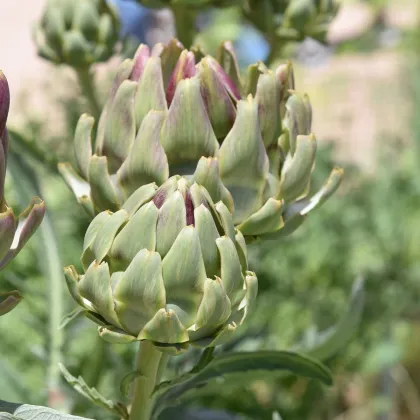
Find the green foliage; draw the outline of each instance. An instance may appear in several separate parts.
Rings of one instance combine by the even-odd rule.
[[[345,196],[325,206],[323,212],[318,212],[311,221],[293,236],[286,239],[281,245],[266,250],[260,269],[263,273],[262,288],[266,287],[272,295],[274,288],[280,297],[279,307],[292,296],[299,308],[289,309],[301,318],[305,318],[322,329],[332,324],[341,311],[352,282],[356,276],[361,275],[366,279],[366,306],[361,337],[375,340],[384,336],[389,327],[389,320],[408,315],[416,309],[420,295],[419,270],[417,255],[420,239],[416,234],[419,224],[417,209],[420,203],[419,188],[415,176],[416,166],[411,154],[399,158],[401,166],[395,164],[396,155],[382,156],[374,178],[361,179],[355,186],[349,186]],[[306,328],[303,321],[301,331],[294,329],[294,340]],[[279,325],[277,318],[272,321],[272,326]],[[356,347],[350,346],[349,351],[356,352]]]
[[[296,353],[289,352],[261,351],[257,352],[227,353],[217,356],[201,370],[196,373],[190,373],[180,377],[169,383],[163,383],[158,388],[156,405],[159,413],[169,404],[180,401],[182,396],[189,391],[205,386],[211,381],[222,377],[229,378],[230,375],[235,375],[235,379],[236,383],[246,380],[251,378],[251,374],[256,372],[260,378],[269,374],[275,375],[284,370],[294,373],[300,376],[315,378],[328,385],[332,385],[332,377],[330,372],[321,364],[315,360]],[[224,382],[224,391],[228,388],[229,380]]]

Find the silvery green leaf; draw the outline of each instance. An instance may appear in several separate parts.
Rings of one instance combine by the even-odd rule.
[[[191,372],[181,376],[173,381],[162,383],[155,391],[156,397],[154,410],[156,415],[164,409],[180,399],[186,393],[198,387],[203,386],[213,380],[233,374],[240,374],[247,375],[251,372],[258,373],[265,376],[268,371],[272,373],[286,371],[299,375],[319,380],[327,385],[332,385],[332,376],[330,371],[321,363],[311,358],[298,353],[283,351],[259,351],[255,352],[228,353],[217,356],[200,371],[195,375]]]
[[[47,407],[24,404],[9,403],[5,401],[0,401],[0,420],[93,420],[81,417],[63,413],[54,410]]]
[[[63,364],[60,363],[59,366],[62,373],[64,377],[68,384],[72,386],[74,390],[85,397],[93,403],[118,416],[124,419],[128,419],[128,413],[126,407],[120,403],[116,403],[103,397],[95,388],[90,388],[86,383],[82,377],[77,378],[70,374]]]

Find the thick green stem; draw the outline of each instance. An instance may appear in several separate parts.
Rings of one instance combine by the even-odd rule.
[[[101,107],[98,101],[97,96],[94,85],[94,81],[92,75],[91,70],[88,66],[87,68],[80,68],[76,69],[80,86],[83,94],[88,100],[92,115],[97,122],[101,112]]]
[[[136,372],[140,375],[136,380],[133,399],[130,412],[129,420],[150,420],[152,405],[152,393],[156,384],[162,353],[156,349],[154,345],[148,341],[141,342],[137,357]]]
[[[172,9],[175,21],[176,35],[179,40],[183,44],[185,48],[190,48],[194,41],[196,33],[196,12],[184,6],[177,5],[173,5]]]

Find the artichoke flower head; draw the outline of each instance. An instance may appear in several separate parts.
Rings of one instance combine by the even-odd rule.
[[[172,176],[159,187],[154,183],[140,186],[116,212],[105,211],[98,214],[93,220],[86,233],[82,261],[85,273],[80,276],[72,266],[65,269],[68,287],[75,300],[84,308],[86,315],[100,325],[99,333],[105,340],[113,342],[130,342],[138,340],[148,340],[161,349],[177,353],[187,348],[190,344],[198,346],[214,346],[229,337],[244,320],[257,294],[257,280],[254,273],[248,271],[246,246],[243,235],[234,227],[231,215],[223,201],[214,204],[206,188],[181,176]]]
[[[249,242],[256,238],[275,238],[297,227],[308,212],[319,205],[335,191],[341,179],[342,171],[336,168],[318,194],[309,197],[311,177],[316,155],[316,140],[311,131],[312,109],[308,97],[295,91],[293,70],[290,63],[281,65],[272,71],[260,62],[249,67],[245,79],[240,73],[234,50],[230,42],[223,43],[219,49],[217,59],[204,54],[198,47],[188,52],[176,39],[166,45],[158,44],[151,50],[145,45],[140,46],[133,60],[126,60],[120,66],[98,124],[96,139],[92,138],[93,118],[85,114],[80,118],[75,135],[75,152],[77,172],[68,164],[61,164],[60,169],[65,179],[88,211],[93,215],[105,210],[117,211],[136,189],[151,182],[161,185],[172,175],[182,175],[206,188],[214,202],[222,201],[232,214],[234,223]]]

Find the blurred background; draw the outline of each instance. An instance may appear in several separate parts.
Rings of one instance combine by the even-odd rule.
[[[296,232],[279,243],[268,243],[252,251],[253,269],[259,273],[260,291],[258,306],[246,330],[230,348],[247,349],[253,348],[301,349],[329,364],[337,380],[331,390],[311,381],[290,376],[267,378],[267,382],[229,383],[221,396],[219,387],[196,391],[184,405],[190,407],[197,405],[228,410],[240,419],[270,419],[274,410],[285,420],[420,420],[420,0],[344,0],[328,31],[326,44],[310,38],[286,46],[274,59],[262,34],[243,19],[238,9],[209,10],[198,17],[198,40],[204,50],[213,53],[221,40],[233,39],[243,68],[258,60],[269,60],[271,64],[293,60],[297,90],[309,93],[314,111],[313,129],[321,145],[314,178],[321,183],[335,163],[345,166],[346,177],[338,192]],[[130,372],[134,348],[106,344],[96,337],[95,326],[80,318],[63,326],[73,315],[65,316],[75,308],[64,288],[61,267],[78,261],[88,220],[57,173],[56,162],[72,160],[72,137],[78,116],[89,108],[72,70],[64,66],[54,66],[37,56],[31,29],[41,14],[45,0],[2,0],[0,7],[0,66],[9,80],[12,97],[9,125],[14,139],[14,157],[9,169],[6,196],[15,207],[23,209],[29,195],[40,194],[48,204],[48,217],[36,236],[7,270],[1,272],[1,284],[21,290],[25,298],[12,315],[0,318],[0,399],[50,406],[97,419],[113,419],[99,409],[93,408],[62,382],[56,364],[62,360],[75,376],[82,375],[89,386],[97,387],[107,398],[125,399],[114,386]],[[120,11],[122,44],[119,55],[95,68],[99,100],[103,103],[114,72],[122,57],[131,55],[139,43],[166,42],[176,33],[170,10],[149,10],[129,0],[112,0]],[[173,362],[172,370],[187,369],[196,355],[180,357]],[[336,324],[340,324],[349,334],[333,335]],[[364,285],[364,306],[361,295],[361,281]],[[324,338],[334,335],[334,345]],[[175,413],[167,413],[167,418],[175,418]]]

